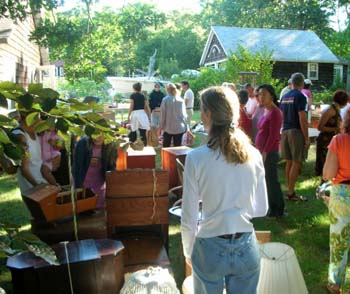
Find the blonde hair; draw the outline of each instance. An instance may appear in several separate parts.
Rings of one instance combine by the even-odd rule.
[[[177,96],[177,90],[175,84],[171,83],[170,82],[167,86],[167,92],[170,92],[168,93],[174,95],[172,96]]]
[[[248,144],[250,144],[249,138],[237,127],[239,116],[239,102],[236,93],[227,88],[221,87],[211,87],[201,92],[201,107],[204,112],[210,111],[211,115],[212,123],[208,137],[208,141],[207,146],[212,149],[215,150],[219,149],[221,153],[225,156],[226,160],[231,163],[241,164],[246,162],[249,158],[248,153]]]
[[[236,85],[233,83],[224,82],[222,85],[222,87],[230,88],[232,90],[236,92],[237,90]]]

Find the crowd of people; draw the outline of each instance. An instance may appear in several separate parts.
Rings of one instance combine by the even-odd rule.
[[[184,254],[188,263],[192,265],[195,293],[222,293],[224,284],[227,292],[256,293],[260,267],[260,257],[252,221],[257,216],[277,220],[285,216],[285,201],[307,201],[295,189],[303,162],[307,157],[310,141],[308,131],[312,101],[311,82],[300,73],[294,73],[278,97],[272,85],[264,84],[254,87],[248,83],[239,91],[233,83],[225,83],[221,86],[211,87],[201,92],[200,99],[201,120],[208,136],[207,144],[195,149],[187,155],[184,174],[181,229]],[[334,92],[332,104],[322,113],[318,126],[320,132],[316,141],[316,175],[321,176],[321,182],[328,180],[334,181],[329,205],[330,217],[330,258],[328,290],[332,293],[338,293],[345,280],[347,258],[350,242],[348,230],[350,223],[350,109],[342,120],[341,111],[349,102],[349,95],[344,89]],[[190,133],[194,103],[194,94],[187,80],[179,84],[167,83],[165,95],[161,90],[160,84],[156,83],[148,99],[142,91],[141,83],[134,83],[128,115],[130,122],[129,140],[134,143],[139,135],[143,143],[147,146],[147,133],[151,127],[155,127],[164,147],[183,145],[183,136]],[[60,139],[52,129],[39,136],[34,132],[35,124],[28,126],[25,118],[28,113],[21,113],[18,127],[14,131],[32,156],[23,158],[17,175],[21,192],[42,183],[57,184],[52,174],[60,165],[61,155],[55,147]],[[76,143],[73,161],[73,175],[75,187],[89,189],[98,195],[97,209],[104,209],[105,173],[116,168],[117,151],[113,143],[105,144],[103,133],[80,138]],[[283,196],[278,174],[278,165],[280,157],[285,160],[285,175],[287,190]]]

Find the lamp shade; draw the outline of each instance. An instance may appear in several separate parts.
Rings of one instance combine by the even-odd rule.
[[[258,294],[301,294],[308,293],[303,276],[294,251],[292,247],[282,243],[274,243],[269,243],[261,244],[260,247],[262,257],[261,260],[261,265],[260,276],[257,291]]]
[[[123,294],[180,294],[179,290],[177,289],[175,279],[170,275],[169,270],[158,267],[149,267],[149,268],[135,272],[128,277],[120,293]]]

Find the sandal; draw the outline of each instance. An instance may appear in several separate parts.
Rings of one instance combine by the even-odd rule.
[[[295,191],[294,193],[290,195],[288,194],[287,193],[285,199],[289,201],[293,201],[295,202],[299,201],[304,202],[308,201],[308,198],[305,197],[300,195],[296,195]]]
[[[340,291],[341,287],[339,285],[335,284],[327,284],[327,289],[329,293],[334,294],[339,294],[342,292]]]

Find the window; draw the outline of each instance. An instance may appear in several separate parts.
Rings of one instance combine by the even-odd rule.
[[[56,66],[55,69],[55,76],[58,77],[63,77],[64,75],[64,70],[63,66]]]
[[[308,78],[311,80],[318,80],[318,63],[308,63]]]
[[[343,79],[343,65],[334,65],[334,80],[335,82],[340,81],[344,80]]]

